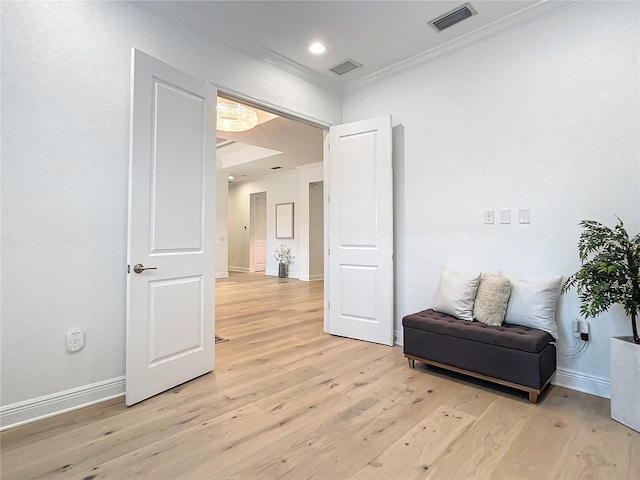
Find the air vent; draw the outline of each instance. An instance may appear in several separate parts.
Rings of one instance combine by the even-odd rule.
[[[330,70],[338,75],[342,75],[348,72],[358,68],[362,67],[362,65],[352,60],[348,59],[347,60],[336,66],[330,69]]]
[[[429,22],[428,23],[438,32],[450,27],[455,24],[465,19],[477,14],[477,11],[472,7],[470,3],[466,3],[444,14]]]

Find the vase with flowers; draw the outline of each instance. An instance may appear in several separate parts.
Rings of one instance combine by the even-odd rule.
[[[278,274],[279,278],[286,278],[287,274],[287,269],[288,265],[292,262],[295,257],[291,253],[291,248],[286,246],[286,244],[281,244],[279,248],[275,250],[274,254],[274,258],[278,261],[279,267]]]

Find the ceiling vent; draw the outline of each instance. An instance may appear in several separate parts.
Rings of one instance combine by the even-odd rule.
[[[348,59],[347,60],[336,66],[330,69],[330,70],[338,75],[342,75],[348,72],[358,68],[362,67],[362,65],[352,60]]]
[[[455,24],[465,19],[477,14],[477,11],[472,7],[470,3],[466,3],[438,17],[428,23],[438,32],[450,27]]]

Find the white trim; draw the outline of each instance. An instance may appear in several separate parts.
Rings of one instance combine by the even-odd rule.
[[[15,427],[88,406],[125,395],[125,377],[121,376],[107,380],[28,400],[0,407],[0,431]]]
[[[252,273],[250,269],[248,267],[232,266],[228,266],[228,271],[231,272],[250,273]]]
[[[517,29],[582,3],[585,0],[577,0],[570,3],[542,0],[531,6],[488,24],[468,33],[409,58],[384,68],[345,85],[344,92],[348,93],[359,89],[365,86],[391,77],[399,74],[437,61],[471,47],[478,43],[503,33]]]
[[[557,368],[551,382],[552,384],[564,387],[605,398],[610,398],[610,380],[603,378],[589,375],[565,368]]]
[[[215,274],[215,278],[228,278],[229,276],[228,270],[223,272],[219,272]]]
[[[395,330],[394,333],[394,345],[404,346],[403,339],[403,330]]]
[[[250,103],[254,106],[285,117],[300,121],[300,122],[312,125],[326,130],[332,123],[307,115],[303,113],[288,109],[278,105],[244,93],[222,84],[209,81],[210,84],[218,89],[218,94],[222,93],[225,98],[230,97],[231,100],[236,100]],[[270,62],[266,62],[275,67],[286,71],[283,67]],[[341,86],[336,90],[341,91]]]
[[[315,274],[313,275],[302,275],[298,278],[302,281],[320,281],[324,280],[324,274]]]

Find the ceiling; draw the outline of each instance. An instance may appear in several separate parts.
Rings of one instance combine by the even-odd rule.
[[[427,22],[464,4],[465,0],[447,1],[158,1],[131,1],[141,8],[244,54],[274,64],[311,82],[338,91],[422,60],[435,52],[446,52],[454,45],[491,35],[523,22],[522,18],[534,11],[548,11],[558,9],[571,2],[514,0],[508,1],[470,0],[477,14],[438,33]],[[233,134],[219,134],[218,144],[224,139],[283,152],[262,159],[239,162],[241,145],[228,145],[218,149],[219,156],[226,157],[218,166],[227,174],[232,174],[239,179],[248,179],[275,172],[270,167],[279,165],[285,171],[300,165],[322,161],[322,130],[278,116],[263,123],[248,132]],[[340,76],[329,70],[349,58],[363,66]],[[328,50],[322,55],[312,55],[307,48],[315,41],[323,42]],[[247,151],[245,157],[250,158],[251,152]]]
[[[304,165],[323,161],[323,129],[298,121],[275,115],[269,115],[267,122],[262,120],[264,112],[255,108],[261,121],[257,126],[248,131],[235,133],[217,131],[217,169],[221,174],[234,177],[234,182],[242,182],[278,172],[289,171]]]

